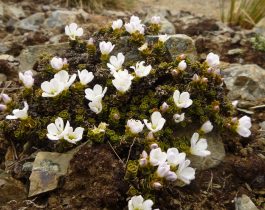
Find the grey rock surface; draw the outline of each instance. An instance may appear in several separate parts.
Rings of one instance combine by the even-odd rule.
[[[235,198],[235,210],[258,210],[258,209],[252,201],[247,195],[243,194],[241,197],[237,198]]]
[[[43,23],[45,19],[45,14],[41,12],[38,12],[24,19],[23,19],[16,24],[16,27],[19,29],[29,31],[37,31]]]

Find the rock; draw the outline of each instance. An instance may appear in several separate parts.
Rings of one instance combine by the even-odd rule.
[[[15,58],[11,55],[6,54],[2,54],[1,56],[0,54],[0,60],[6,60],[11,62],[15,61]]]
[[[81,13],[76,11],[60,10],[56,10],[58,11],[53,11],[45,21],[44,26],[44,27],[49,28],[64,28],[65,26],[66,25],[77,21],[77,15]]]
[[[0,2],[0,17],[3,17],[4,15],[4,3],[2,2]]]
[[[7,80],[7,76],[5,74],[1,73],[0,74],[0,83],[3,82],[5,82]]]
[[[43,23],[45,19],[45,14],[41,12],[38,12],[18,22],[16,26],[19,29],[30,31],[37,31]]]
[[[260,78],[265,78],[265,70],[258,66],[259,65],[252,64],[244,65],[236,64],[232,64],[227,68],[223,70],[224,80],[229,91],[228,96],[231,100],[235,100],[238,99],[254,101],[260,99],[265,98],[265,81]]]
[[[18,5],[6,5],[4,6],[4,10],[5,16],[7,16],[9,18],[20,19],[26,17],[26,15],[22,7]]]
[[[0,171],[0,186],[1,192],[0,201],[0,205],[5,203],[11,200],[14,200],[19,201],[24,199],[27,197],[26,193],[26,189],[24,185],[19,181],[11,177],[12,176],[8,174]]]
[[[0,53],[6,53],[11,49],[12,45],[12,43],[10,42],[4,42],[0,43]]]
[[[37,60],[40,55],[44,53],[49,53],[51,54],[60,53],[65,50],[68,46],[68,43],[62,43],[58,44],[42,45],[40,45],[30,46],[22,51],[18,58],[20,62],[19,70],[22,71],[28,70],[32,68],[34,64]]]
[[[102,14],[106,15],[107,16],[112,16],[118,18],[125,17],[129,14],[123,11],[108,10],[103,10]]]
[[[244,53],[245,51],[246,50],[239,48],[235,48],[237,49],[232,49],[227,52],[228,55],[240,55]]]
[[[258,209],[252,201],[247,195],[243,194],[242,197],[236,198],[235,199],[235,210],[258,210]]]
[[[36,195],[53,190],[57,188],[60,177],[66,174],[68,169],[69,163],[73,156],[73,153],[69,153],[61,154],[63,153],[43,152],[39,152],[37,155],[32,168],[32,172],[29,179],[30,179],[30,187],[28,196],[30,197]]]

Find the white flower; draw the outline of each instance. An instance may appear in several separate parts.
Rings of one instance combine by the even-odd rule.
[[[115,71],[113,75],[115,79],[112,80],[112,83],[118,91],[123,93],[129,90],[130,87],[132,83],[132,81],[134,77],[130,74],[129,75],[128,70],[124,69],[126,70],[116,72]]]
[[[102,110],[102,105],[101,98],[97,98],[99,99],[96,99],[92,101],[88,104],[90,109],[92,110],[90,111],[96,112],[94,113],[99,114]]]
[[[6,119],[11,119],[9,120],[15,119],[19,119],[24,120],[28,118],[28,111],[29,107],[27,102],[25,100],[24,104],[24,108],[22,110],[18,109],[15,109],[12,111],[13,115],[8,115],[7,114]]]
[[[50,62],[50,64],[52,67],[53,68],[56,70],[61,70],[66,63],[67,65],[67,59],[65,58],[63,59],[59,57],[53,57]]]
[[[186,156],[186,154],[184,152],[180,153],[179,152],[177,148],[169,148],[167,151],[167,163],[171,166],[175,167],[185,160]]]
[[[139,120],[138,120],[131,119],[127,121],[127,127],[129,128],[130,132],[134,134],[138,134],[138,133],[142,132],[143,128],[144,128],[144,124]]]
[[[138,31],[139,33],[144,34],[144,26],[145,25],[141,24],[141,19],[140,21],[139,17],[135,16],[132,16],[130,20],[130,23],[126,23],[125,26],[126,31],[130,33],[131,34],[132,34]]]
[[[169,165],[165,162],[161,164],[159,164],[159,165],[156,172],[158,176],[162,178],[165,177],[166,177],[166,176],[170,170],[170,165]]]
[[[87,40],[87,44],[90,45],[94,45],[94,39],[93,38],[89,38],[89,40]]]
[[[173,120],[177,123],[178,123],[182,122],[185,118],[185,113],[181,113],[183,114],[178,115],[180,114],[174,114],[173,116]]]
[[[157,112],[152,113],[151,118],[151,124],[150,122],[149,124],[147,119],[144,119],[144,122],[146,126],[150,131],[154,133],[159,131],[162,130],[163,127],[166,121],[162,116],[160,112],[156,111]]]
[[[64,136],[64,139],[70,143],[76,144],[78,141],[82,140],[83,136],[84,128],[80,127],[77,127],[74,131],[72,127],[69,127],[67,130],[67,131]]]
[[[144,200],[142,196],[140,195],[138,196],[134,196],[129,200],[128,205],[128,210],[152,210],[153,202],[152,200],[148,199],[149,200]]]
[[[166,153],[161,151],[161,148],[155,148],[157,149],[152,149],[150,153],[150,160],[149,158],[151,165],[156,166],[160,165],[165,162],[166,162],[167,156],[167,154]]]
[[[183,71],[187,68],[187,64],[185,60],[181,60],[183,61],[179,62],[178,67],[179,70]]]
[[[107,87],[104,88],[104,91],[102,86],[98,84],[96,84],[93,89],[89,88],[85,89],[85,98],[91,101],[95,101],[97,100],[101,101],[101,100],[104,96],[107,90]]]
[[[75,74],[73,74],[70,78],[70,76],[67,71],[63,70],[60,71],[54,75],[54,79],[55,79],[63,84],[64,84],[64,88],[65,90],[69,88],[73,83],[75,80],[77,75]]]
[[[71,40],[75,40],[77,36],[78,37],[79,37],[83,35],[83,28],[80,27],[79,29],[76,23],[72,23],[69,25],[65,26],[65,33]]]
[[[94,76],[92,72],[89,72],[85,69],[81,71],[78,70],[78,75],[80,82],[82,85],[86,85],[91,82],[94,78]]]
[[[201,126],[200,130],[204,133],[206,134],[207,133],[211,132],[213,130],[213,126],[211,122],[209,120],[207,121]]]
[[[116,29],[120,29],[123,25],[123,21],[121,19],[117,19],[119,20],[113,21],[112,25],[112,29],[115,30]]]
[[[194,74],[192,78],[192,81],[196,82],[200,81],[200,77],[196,74]]]
[[[0,111],[4,111],[7,110],[7,106],[4,104],[0,104]]]
[[[64,135],[67,133],[70,126],[69,122],[68,120],[66,124],[64,127],[64,122],[62,118],[58,117],[55,121],[55,123],[52,123],[47,126],[47,131],[48,131],[47,135],[48,139],[52,140],[56,140],[63,139]]]
[[[111,56],[109,62],[108,64],[107,62],[107,65],[109,68],[112,74],[117,71],[121,70],[122,68],[122,66],[125,60],[125,56],[121,53],[117,53],[119,54],[116,56]]]
[[[166,102],[163,102],[163,103],[160,108],[161,112],[166,112],[168,110],[169,106]]]
[[[187,92],[183,92],[180,94],[181,93],[177,90],[176,90],[173,95],[173,98],[175,103],[177,107],[182,108],[187,108],[192,105],[193,101],[190,98],[190,94]]]
[[[198,133],[194,133],[190,141],[191,141],[190,153],[194,155],[204,157],[210,155],[211,153],[210,151],[206,150],[208,146],[207,141],[207,140],[202,138],[200,139],[199,140],[199,135]]]
[[[139,51],[143,51],[147,49],[148,47],[148,43],[144,43],[141,47],[138,48]]]
[[[148,155],[146,151],[143,151],[141,155],[141,157],[139,161],[140,166],[142,166],[142,167],[147,165],[148,163],[148,159],[147,161]]]
[[[236,130],[237,133],[243,137],[249,137],[251,134],[250,127],[251,129],[251,118],[247,116],[245,116],[241,117],[238,121],[238,124]]]
[[[218,55],[211,52],[211,53],[208,54],[206,58],[206,63],[211,67],[217,67],[220,63],[219,57]]]
[[[151,19],[151,23],[154,24],[160,24],[161,19],[160,16],[153,16]]]
[[[2,99],[5,104],[9,104],[12,100],[12,98],[7,95],[8,94],[2,93],[0,96],[0,100],[2,97]]]
[[[165,42],[171,37],[166,34],[164,35],[159,35],[159,41],[164,43]]]
[[[191,168],[193,167],[188,167],[190,164],[190,160],[187,160],[183,161],[183,162],[179,164],[178,170],[176,172],[178,180],[179,179],[185,183],[186,184],[190,184],[191,180],[195,179],[195,169]]]
[[[234,106],[236,108],[239,102],[238,100],[236,100],[232,101],[233,108]]]
[[[144,66],[145,62],[143,61],[139,62],[137,62],[135,67],[133,66],[130,67],[133,69],[134,69],[136,76],[142,78],[140,77],[144,77],[147,76],[150,72],[152,68],[152,66],[150,66],[152,65]]]
[[[103,55],[107,55],[111,53],[110,52],[114,49],[115,45],[114,44],[113,46],[111,42],[107,42],[103,41],[99,43],[99,47],[101,52]]]
[[[64,89],[64,84],[61,82],[55,79],[51,79],[53,80],[43,82],[41,85],[41,89],[43,90],[42,97],[54,97],[60,94]]]
[[[19,72],[19,79],[23,84],[26,88],[32,88],[33,84],[34,84],[34,80],[32,71],[30,70],[27,71],[23,73],[21,72]]]

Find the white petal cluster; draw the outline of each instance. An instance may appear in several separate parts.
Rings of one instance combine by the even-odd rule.
[[[4,103],[5,104],[9,104],[12,100],[12,98],[7,95],[8,94],[3,93],[1,94],[0,95],[0,101],[1,99]]]
[[[211,154],[211,152],[207,150],[208,144],[207,145],[207,140],[203,138],[199,138],[199,134],[198,133],[194,133],[190,141],[191,142],[190,153],[194,155],[203,157],[207,156]]]
[[[192,105],[193,101],[190,98],[190,94],[187,92],[183,92],[181,93],[177,90],[176,90],[173,95],[173,98],[175,103],[177,107],[182,108],[187,108]]]
[[[124,57],[123,53],[118,53],[118,55],[116,56],[111,56],[109,62],[108,64],[107,62],[107,65],[110,70],[113,75],[114,73],[115,72],[121,70],[122,70],[122,66],[125,60],[125,55]]]
[[[149,200],[144,200],[144,198],[140,195],[138,196],[134,196],[129,200],[128,205],[128,210],[152,210],[153,202],[152,200],[148,199]]]
[[[169,37],[166,33],[165,35],[159,35],[159,41],[163,43],[167,41],[170,37],[170,35]]]
[[[183,60],[179,62],[178,67],[179,70],[183,71],[187,68],[187,64],[185,60]]]
[[[133,16],[130,18],[130,22],[125,24],[125,27],[126,31],[130,33],[131,34],[138,32],[141,34],[144,34],[144,26],[145,25],[141,24],[141,19],[140,21],[139,17],[135,16]]]
[[[129,74],[128,70],[124,69],[126,70],[121,70],[113,73],[114,79],[113,78],[112,83],[117,90],[122,93],[124,93],[129,90],[130,87],[132,83],[132,81],[134,77],[130,74]]]
[[[209,67],[218,67],[220,63],[220,59],[218,55],[211,52],[211,53],[208,54],[206,58],[206,63],[207,63]]]
[[[211,132],[213,130],[213,126],[211,122],[209,120],[207,121],[201,126],[200,131],[201,131],[206,134],[207,133]]]
[[[65,57],[64,59],[59,57],[53,57],[50,62],[50,66],[51,65],[53,69],[57,70],[61,70],[64,66],[65,65],[67,64],[67,60]]]
[[[161,19],[160,16],[154,16],[152,17],[150,22],[152,23],[150,24],[160,24]]]
[[[107,90],[107,87],[104,88],[104,91],[102,86],[98,84],[96,84],[93,89],[89,88],[85,89],[85,96],[87,100],[92,101],[88,104],[90,109],[97,114],[99,114],[102,110],[102,100]]]
[[[62,70],[60,71],[54,75],[54,78],[49,81],[46,81],[41,84],[41,88],[43,92],[42,95],[42,97],[54,97],[58,95],[69,88],[73,83],[75,80],[77,75],[75,74],[74,73],[71,77],[66,70]]]
[[[194,180],[195,178],[195,169],[191,167],[189,167],[190,163],[190,160],[186,160],[182,162],[181,162],[178,167],[178,170],[176,172],[177,178],[186,184],[190,184],[191,180]]]
[[[143,77],[147,76],[150,72],[152,68],[152,66],[151,65],[145,66],[144,64],[146,63],[143,61],[139,62],[138,63],[137,61],[136,66],[131,66],[132,69],[134,69],[136,76],[140,78]]]
[[[160,165],[166,162],[167,158],[167,154],[164,152],[162,152],[161,148],[155,148],[157,149],[152,149],[150,153],[150,158],[149,160],[151,165],[156,166]]]
[[[114,45],[110,42],[107,42],[103,41],[99,43],[99,47],[101,52],[101,54],[106,55],[110,54],[114,48],[116,46]]]
[[[143,131],[144,125],[140,120],[131,119],[127,121],[127,128],[129,128],[129,131],[133,134],[137,134]]]
[[[79,37],[83,35],[83,28],[79,27],[78,29],[78,25],[76,23],[72,23],[69,25],[65,26],[65,33],[71,40],[75,40],[77,36],[78,37]]]
[[[73,127],[71,127],[69,122],[68,120],[65,126],[62,118],[58,117],[55,121],[55,123],[50,123],[47,127],[47,132],[48,130],[47,136],[49,140],[57,141],[58,140],[63,139],[69,142],[70,143],[75,144],[82,139],[83,135],[84,128],[80,127],[77,127],[74,131]]]
[[[147,122],[149,121],[146,119],[144,119],[144,122],[147,128],[153,133],[157,132],[161,130],[162,130],[163,127],[166,121],[162,116],[160,112],[156,111],[157,112],[153,112],[151,116],[151,122]]]
[[[85,69],[81,71],[78,70],[78,76],[81,84],[85,86],[86,85],[91,82],[94,78],[94,76],[92,72],[89,72]]]
[[[139,51],[143,51],[147,49],[148,47],[148,43],[144,43],[141,47],[138,48]]]
[[[119,20],[113,21],[112,25],[112,29],[114,30],[122,28],[123,24],[123,21],[121,19],[117,19]]]
[[[8,115],[7,114],[6,119],[12,120],[13,119],[19,119],[24,120],[28,118],[28,111],[29,107],[27,102],[25,100],[24,104],[24,108],[22,109],[15,109],[12,111],[13,115]]]
[[[33,84],[34,84],[34,80],[32,71],[30,70],[27,71],[23,72],[25,73],[19,72],[19,79],[23,84],[26,88],[32,88]]]
[[[248,137],[252,134],[251,133],[250,129],[252,125],[251,122],[251,118],[247,116],[244,116],[240,118],[237,123],[236,131],[240,136],[244,137]]]
[[[174,123],[179,123],[183,121],[184,121],[185,117],[185,113],[181,113],[183,114],[174,114],[173,116],[173,120],[176,122]]]

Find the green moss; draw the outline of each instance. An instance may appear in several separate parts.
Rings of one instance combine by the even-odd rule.
[[[137,161],[135,161],[129,160],[127,166],[125,175],[124,179],[125,177],[125,180],[134,180],[137,176],[139,166]]]

